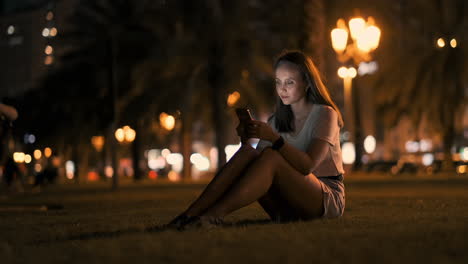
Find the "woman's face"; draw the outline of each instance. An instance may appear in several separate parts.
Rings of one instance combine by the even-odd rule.
[[[295,64],[285,61],[284,62],[280,62],[275,71],[275,79],[276,91],[281,100],[282,100],[283,104],[288,105],[293,104],[303,99],[305,95],[306,82],[304,81],[298,68]]]

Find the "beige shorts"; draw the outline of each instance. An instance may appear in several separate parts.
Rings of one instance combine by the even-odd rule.
[[[344,211],[345,205],[345,190],[343,182],[337,180],[329,179],[322,177],[318,177],[320,183],[322,188],[323,197],[324,213],[321,218],[334,218],[342,216]]]

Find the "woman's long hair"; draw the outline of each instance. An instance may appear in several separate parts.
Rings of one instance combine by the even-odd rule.
[[[330,106],[338,113],[338,124],[340,128],[344,125],[341,113],[336,105],[333,101],[328,90],[322,81],[318,70],[311,59],[302,52],[294,50],[290,51],[285,50],[281,53],[274,63],[274,69],[275,71],[280,63],[286,61],[295,64],[299,68],[303,80],[307,83],[306,100],[314,104],[321,104]],[[278,132],[290,132],[294,130],[293,125],[294,116],[290,105],[285,105],[278,96],[275,109],[276,108],[273,115],[275,119],[275,125]]]

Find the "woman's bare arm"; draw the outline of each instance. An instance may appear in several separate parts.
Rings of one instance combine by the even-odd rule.
[[[329,149],[329,144],[327,141],[317,138],[312,138],[309,146],[307,152],[298,149],[284,140],[284,145],[279,149],[279,153],[295,168],[304,175],[308,174],[316,168],[325,157]],[[281,136],[267,124],[259,121],[251,121],[248,127],[248,133],[249,137],[255,137],[264,139],[273,143]]]
[[[315,125],[320,127],[321,129],[319,134],[312,137],[309,144],[307,151],[303,151],[284,141],[284,144],[279,151],[284,158],[296,169],[303,174],[308,174],[316,169],[316,168],[326,156],[330,148],[330,143],[325,135],[331,134],[333,130],[333,122],[336,122],[332,118],[337,116],[328,116],[331,112],[329,111],[322,115],[322,119]],[[253,120],[249,122],[247,129],[247,135],[250,137],[257,137],[274,143],[280,136],[280,134],[268,124],[260,121]],[[332,120],[331,122],[327,120]]]
[[[278,150],[284,158],[286,160],[295,168],[304,175],[309,173],[315,170],[315,169],[321,162],[326,156],[329,150],[329,143],[321,139],[313,138],[307,151],[307,152],[298,149],[285,141],[284,145]]]

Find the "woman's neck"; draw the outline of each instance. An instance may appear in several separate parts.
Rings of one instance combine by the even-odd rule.
[[[308,103],[305,99],[290,105],[292,106],[291,107],[291,109],[294,115],[295,119],[302,120],[306,118],[310,112],[311,109],[313,105],[312,103]]]

